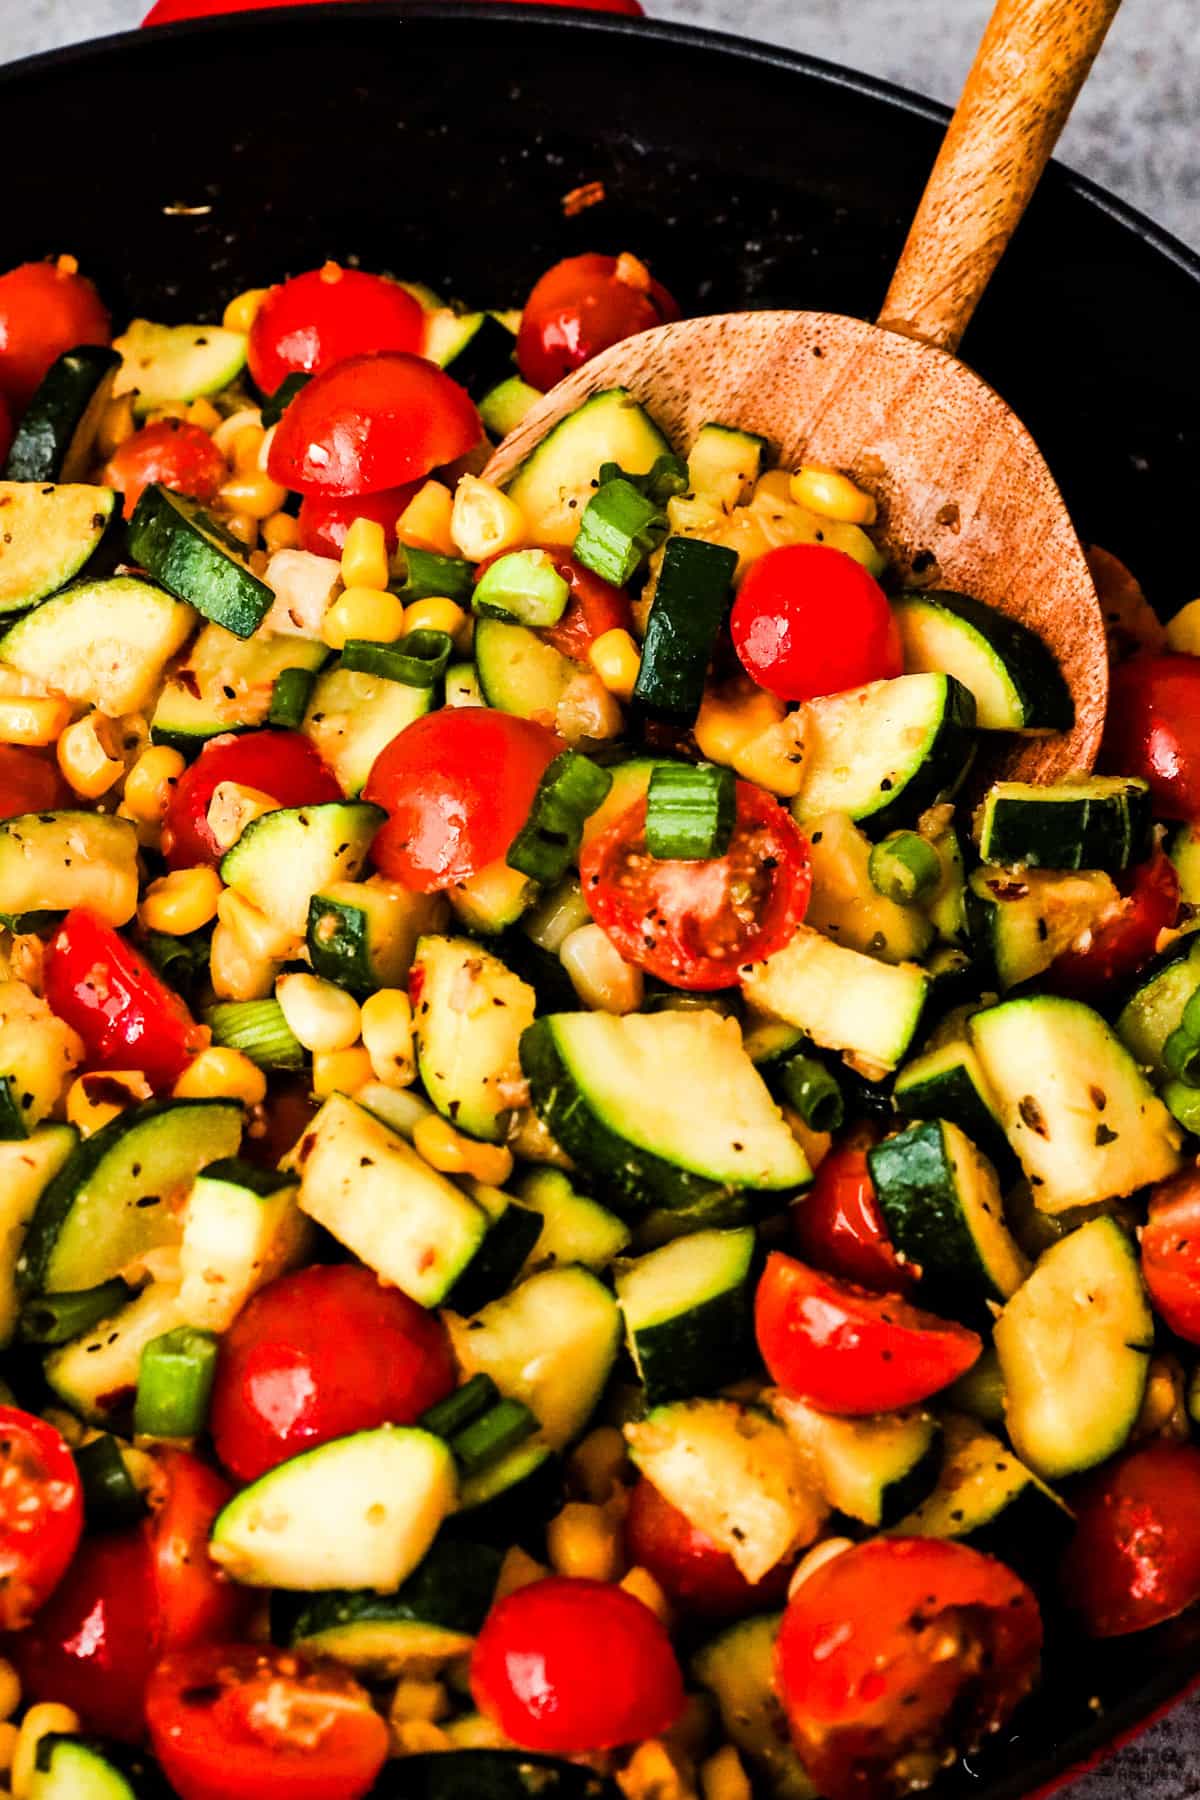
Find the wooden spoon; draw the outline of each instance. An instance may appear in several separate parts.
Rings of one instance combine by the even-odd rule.
[[[988,773],[1044,783],[1095,763],[1109,688],[1103,618],[1083,552],[1056,483],[1027,430],[992,389],[952,353],[1024,211],[1118,7],[1120,0],[998,0],[917,212],[877,324],[825,313],[753,312],[684,320],[618,343],[554,387],[497,448],[484,474],[503,482],[555,422],[595,391],[624,386],[647,407],[675,443],[686,446],[710,419],[739,426],[770,438],[786,468],[806,459],[845,469],[878,500],[880,537],[905,581],[970,593],[1036,630],[1055,652],[1074,696],[1076,718],[1072,731],[1045,738],[1001,739],[1002,757],[988,757]],[[1013,331],[1037,329],[1031,320],[1013,320]]]

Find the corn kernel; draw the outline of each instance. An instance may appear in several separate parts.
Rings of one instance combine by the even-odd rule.
[[[271,994],[278,971],[278,962],[252,950],[230,924],[220,920],[214,930],[210,950],[210,978],[217,998],[224,1000],[245,1000],[266,998]]]
[[[270,290],[265,288],[252,288],[238,295],[227,304],[223,314],[222,323],[225,329],[249,334],[260,309]]]
[[[418,1121],[413,1132],[413,1143],[420,1156],[433,1167],[445,1173],[470,1175],[481,1182],[501,1186],[512,1173],[513,1155],[505,1146],[480,1143],[456,1131],[445,1119],[436,1114],[427,1116]]]
[[[129,821],[133,827],[140,848],[158,850],[161,846],[161,822],[149,822],[138,818],[122,799],[116,810],[116,817]]]
[[[254,425],[261,429],[261,410],[257,407],[244,407],[225,418],[212,434],[214,445],[231,464],[233,459],[233,447],[241,430],[249,425]]]
[[[85,1136],[94,1133],[120,1114],[132,1103],[152,1098],[153,1092],[141,1071],[104,1070],[86,1073],[78,1077],[68,1089],[66,1101],[66,1118]]]
[[[422,485],[401,515],[397,525],[398,544],[453,557],[457,551],[451,532],[453,494],[443,483],[429,479]]]
[[[0,698],[0,742],[33,747],[43,747],[54,743],[71,719],[73,708],[69,699],[57,697]]]
[[[297,547],[299,540],[299,528],[297,520],[285,511],[279,511],[266,519],[262,525],[262,537],[266,550],[272,554],[277,550]]]
[[[393,1727],[393,1738],[397,1756],[415,1755],[448,1750],[451,1746],[446,1733],[437,1725],[427,1720],[414,1719],[402,1721]]]
[[[96,799],[108,791],[125,772],[125,764],[114,752],[111,723],[104,715],[93,712],[66,727],[59,738],[56,753],[60,769],[74,791],[85,798]]]
[[[16,1670],[10,1661],[5,1658],[0,1658],[0,1719],[8,1720],[21,1704],[21,1683]]]
[[[133,436],[137,428],[133,411],[133,397],[130,392],[108,401],[102,412],[95,445],[96,454],[102,460],[107,461],[123,443]]]
[[[0,1724],[0,1774],[6,1774],[11,1769],[19,1736],[19,1727],[10,1720]]]
[[[870,525],[875,522],[877,511],[875,499],[839,471],[818,464],[805,464],[790,477],[789,488],[790,498],[795,503],[832,520],[860,525]]]
[[[702,1764],[700,1771],[701,1790],[705,1800],[752,1800],[752,1790],[737,1750],[732,1744],[726,1744]]]
[[[589,1433],[572,1453],[568,1466],[568,1474],[574,1488],[581,1492],[586,1499],[598,1504],[606,1502],[620,1484],[628,1460],[626,1443],[621,1432],[613,1426],[600,1426]]]
[[[664,1743],[658,1739],[648,1739],[639,1744],[625,1766],[616,1776],[617,1784],[627,1800],[695,1800],[694,1790],[676,1765]]]
[[[221,514],[221,524],[245,549],[251,550],[257,546],[259,532],[259,521],[252,513],[239,510]]]
[[[390,572],[384,526],[374,519],[359,517],[351,521],[343,545],[340,564],[342,577],[346,589],[363,588],[378,590],[387,588]]]
[[[295,934],[233,889],[226,889],[219,896],[217,909],[218,917],[234,934],[248,955],[261,961],[284,960],[296,952],[300,946]]]
[[[832,1147],[832,1134],[816,1132],[806,1124],[801,1115],[794,1109],[785,1105],[781,1109],[785,1121],[794,1137],[804,1151],[810,1166],[814,1174]]]
[[[446,1690],[440,1681],[402,1678],[395,1687],[388,1708],[389,1723],[395,1726],[414,1719],[434,1723],[446,1716],[450,1709],[450,1701]]]
[[[341,650],[349,639],[358,639],[388,643],[393,642],[403,633],[405,621],[405,610],[399,599],[385,589],[357,587],[344,590],[325,615],[321,632],[325,641],[332,649]]]
[[[207,823],[219,849],[225,851],[235,844],[252,821],[280,808],[278,799],[262,790],[229,780],[218,782],[209,801],[206,817]]]
[[[311,974],[299,972],[282,976],[276,984],[275,993],[289,1028],[303,1047],[312,1053],[343,1051],[358,1043],[362,1021],[359,1005],[352,995],[330,982]]]
[[[34,1780],[37,1749],[43,1737],[53,1734],[76,1735],[81,1731],[81,1720],[72,1709],[57,1703],[41,1703],[30,1708],[20,1726],[12,1757],[10,1785],[14,1800],[28,1800]]]
[[[551,1571],[531,1556],[519,1545],[512,1545],[506,1551],[502,1561],[494,1593],[493,1605],[509,1594],[545,1579]]]
[[[352,1095],[359,1088],[375,1077],[369,1054],[360,1044],[341,1050],[318,1052],[313,1055],[312,1089],[316,1098],[323,1099],[336,1092]]]
[[[469,474],[460,478],[454,497],[451,522],[451,534],[460,554],[474,563],[503,552],[519,548],[528,541],[528,527],[521,509],[512,499],[491,483]]]
[[[404,633],[421,629],[444,632],[457,642],[469,620],[469,616],[462,607],[446,596],[435,596],[412,602],[404,611]]]
[[[131,816],[148,824],[157,824],[162,820],[176,785],[186,766],[184,759],[178,751],[164,746],[152,746],[141,754],[126,777],[123,802]]]
[[[222,421],[222,415],[208,398],[201,396],[193,400],[187,408],[187,422],[197,426],[211,434],[218,428]]]
[[[795,798],[802,790],[806,774],[807,715],[803,707],[790,712],[758,734],[735,746],[730,761],[737,774],[781,798]]]
[[[216,916],[222,884],[215,868],[201,865],[174,871],[150,884],[139,908],[139,920],[146,929],[174,936],[182,936],[200,930]]]
[[[247,422],[239,427],[232,437],[228,457],[235,471],[246,474],[258,472],[260,453],[266,434],[261,422]]]
[[[665,1592],[651,1573],[641,1565],[635,1565],[624,1575],[619,1584],[621,1588],[648,1607],[662,1623],[669,1626],[671,1622],[671,1608]]]
[[[625,724],[620,704],[591,669],[581,669],[569,679],[556,708],[555,728],[568,744],[574,745],[586,740],[603,741],[620,735]]]
[[[721,689],[706,690],[693,730],[699,748],[705,759],[730,765],[740,747],[758,737],[785,717],[786,709],[783,702],[747,681]]]
[[[258,524],[280,510],[287,497],[287,489],[258,470],[247,471],[241,470],[224,483],[219,490],[220,503],[236,515],[244,515],[255,521],[255,539]]]
[[[416,1063],[413,1038],[413,1014],[409,996],[401,989],[381,989],[364,1001],[361,1010],[361,1034],[377,1079],[390,1087],[407,1088],[416,1078]]]
[[[641,666],[641,658],[638,645],[630,633],[618,627],[603,633],[594,640],[588,650],[589,663],[608,691],[626,701],[631,700]]]
[[[636,1012],[641,1005],[644,993],[644,979],[640,968],[624,961],[602,928],[593,922],[568,934],[560,947],[559,958],[580,1000],[590,1009],[620,1015]]]
[[[546,1545],[550,1561],[556,1573],[569,1577],[611,1582],[621,1573],[623,1562],[621,1535],[617,1522],[603,1507],[585,1502],[569,1502],[546,1526]]]
[[[258,1105],[266,1097],[267,1085],[265,1073],[241,1051],[227,1046],[211,1046],[199,1053],[174,1084],[173,1093],[176,1098],[227,1098],[240,1101],[248,1106]]]

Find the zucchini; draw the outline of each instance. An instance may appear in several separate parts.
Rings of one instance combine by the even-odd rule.
[[[492,1800],[621,1800],[621,1792],[610,1777],[579,1763],[523,1751],[490,1747],[465,1747],[406,1756],[386,1764],[371,1792],[375,1800]],[[451,1728],[466,1721],[450,1721]]]
[[[1168,852],[1179,880],[1181,902],[1195,910],[1200,910],[1200,829],[1191,824],[1182,824],[1174,830],[1168,842]],[[0,552],[0,611],[3,607],[3,569],[2,552]]]
[[[581,851],[585,851],[593,840],[604,832],[636,804],[647,799],[650,781],[656,768],[670,765],[668,758],[634,757],[611,767],[612,784],[605,798],[584,823]]]
[[[513,1092],[521,1087],[521,1034],[534,1019],[535,992],[481,945],[471,939],[428,936],[419,940],[414,961],[415,1029],[420,1078],[431,1101],[456,1127],[484,1141],[504,1142],[515,1109],[522,1101]]]
[[[516,334],[493,312],[458,313],[448,307],[426,314],[423,355],[441,367],[478,402],[491,393],[498,384],[514,377]]]
[[[519,1272],[534,1254],[542,1231],[542,1218],[538,1212],[519,1203],[500,1190],[468,1177],[464,1179],[464,1187],[488,1217],[488,1229],[475,1255],[444,1298],[443,1304],[459,1312],[474,1312],[506,1292]]]
[[[444,704],[449,707],[472,707],[486,705],[476,667],[474,662],[457,661],[447,666],[444,678]]]
[[[487,705],[503,711],[553,725],[559,701],[578,672],[578,666],[526,626],[498,619],[482,618],[475,623],[474,652],[481,695]]]
[[[98,345],[81,345],[59,355],[42,378],[19,421],[3,467],[5,480],[30,483],[77,482],[85,478],[91,465],[101,416],[112,392],[121,357],[113,350]]]
[[[183,1320],[192,1328],[219,1334],[229,1328],[242,1306],[257,1289],[303,1260],[315,1233],[298,1206],[299,1177],[293,1172],[263,1169],[232,1156],[208,1163],[196,1177],[184,1204],[179,1252],[180,1308]]]
[[[429,687],[411,686],[337,664],[317,677],[301,726],[348,796],[359,795],[379,754],[399,733],[432,708],[433,690]]]
[[[767,440],[759,435],[717,423],[708,423],[701,428],[688,454],[689,489],[696,497],[711,500],[726,510],[742,505],[749,499],[762,472],[768,445]]]
[[[114,340],[114,349],[120,352],[121,364],[114,391],[118,394],[132,393],[135,414],[143,416],[169,402],[189,402],[233,385],[246,363],[247,336],[243,333],[210,325],[165,326],[145,319],[134,319],[122,336]]]
[[[892,606],[900,628],[906,671],[915,672],[939,671],[953,676],[974,695],[979,729],[1015,731],[1029,736],[1072,729],[1074,709],[1069,688],[1051,651],[1035,632],[978,600],[947,590],[903,594]]]
[[[942,1462],[932,1491],[893,1527],[897,1535],[940,1538],[966,1543],[1029,1574],[1051,1571],[1071,1536],[1072,1516],[1066,1504],[1006,1446],[974,1419],[950,1412],[942,1419]]]
[[[738,560],[735,550],[702,539],[677,536],[668,539],[662,558],[643,642],[640,666],[632,701],[647,717],[679,725],[693,725],[699,712],[717,637],[728,610]]]
[[[111,488],[78,483],[57,485],[0,480],[0,616],[27,609],[63,587],[84,569],[109,529],[118,497]]]
[[[932,1045],[898,1071],[893,1089],[897,1110],[907,1118],[947,1121],[956,1126],[986,1155],[1007,1184],[1020,1171],[999,1115],[999,1101],[991,1089],[975,1051],[965,1035],[965,1024],[962,1034]]]
[[[663,433],[627,390],[619,388],[596,393],[556,424],[518,467],[508,484],[508,493],[524,514],[533,542],[550,545],[571,545],[576,537],[583,511],[595,490],[601,466],[612,461],[628,474],[648,474],[660,456],[670,454],[672,448]]]
[[[782,951],[742,971],[744,997],[755,1009],[798,1028],[817,1045],[849,1055],[870,1074],[885,1073],[899,1064],[917,1033],[930,981],[924,970],[912,963],[888,964],[833,943],[806,925],[800,927]]]
[[[334,884],[355,879],[364,865],[373,840],[386,817],[382,809],[366,803],[336,801],[305,807],[275,809],[252,820],[220,862],[222,880],[296,937],[301,939],[306,931],[311,900]]]
[[[193,500],[153,483],[141,493],[128,528],[129,555],[165,589],[238,637],[248,638],[258,629],[275,602],[275,591],[251,571],[248,550]]]
[[[169,1791],[159,1769],[145,1755],[125,1747],[75,1735],[52,1732],[37,1739],[33,1763],[25,1791],[27,1800],[168,1800]]]
[[[105,1426],[130,1411],[135,1399],[142,1352],[148,1343],[187,1322],[182,1313],[179,1282],[155,1281],[91,1330],[50,1352],[43,1365],[47,1386],[80,1417],[89,1423]]]
[[[497,936],[518,922],[537,898],[540,890],[536,882],[501,860],[486,866],[470,877],[455,883],[446,892],[454,916],[465,929],[483,936]]]
[[[772,1800],[817,1800],[817,1792],[791,1744],[786,1717],[775,1689],[774,1667],[775,1645],[783,1615],[774,1612],[736,1621],[694,1654],[690,1668],[697,1681],[715,1697],[724,1733],[745,1758],[762,1781],[764,1793]]]
[[[845,814],[831,813],[813,818],[808,829],[813,886],[805,917],[807,925],[845,948],[869,955],[889,963],[918,962],[924,957],[934,937],[934,925],[925,910],[887,898],[873,886],[869,873],[871,842]]]
[[[1048,969],[1053,961],[1120,906],[1120,897],[1110,877],[1102,872],[1060,873],[1025,869],[1016,874],[980,866],[968,879],[968,893],[974,924],[973,937],[976,954],[993,972],[1002,990],[1025,983]]]
[[[630,1243],[630,1229],[616,1214],[576,1190],[567,1174],[555,1168],[530,1169],[522,1178],[517,1191],[523,1205],[542,1215],[542,1229],[526,1266],[541,1268],[576,1264],[596,1272],[603,1271]]]
[[[207,624],[195,639],[183,662],[164,685],[151,718],[151,738],[189,754],[210,737],[230,731],[240,731],[278,722],[273,715],[278,681],[288,670],[312,675],[323,666],[330,653],[325,645],[284,633],[260,632],[245,640],[215,624]]]
[[[129,574],[96,581],[82,580],[48,599],[8,629],[0,641],[0,661],[43,682],[69,697],[114,717],[147,708],[169,659],[184,645],[195,623],[195,613],[154,583]]]
[[[26,1233],[41,1194],[69,1158],[79,1138],[73,1126],[47,1122],[22,1141],[0,1142],[0,1348],[12,1343],[21,1306],[16,1280],[16,1269]]]
[[[510,375],[491,388],[479,402],[480,417],[486,430],[493,439],[501,440],[515,430],[529,411],[542,397],[541,391],[531,386],[518,376]]]
[[[754,1289],[757,1275],[756,1236],[753,1228],[699,1231],[617,1266],[616,1289],[630,1351],[649,1406],[716,1391],[752,1373],[758,1361],[753,1319]]]
[[[57,1107],[69,1079],[82,1058],[83,1047],[74,1030],[52,1014],[47,1004],[21,981],[0,981],[0,1140],[23,1140]]]
[[[1134,1059],[1159,1083],[1167,1081],[1172,1074],[1163,1055],[1168,1038],[1180,1027],[1185,1009],[1200,986],[1200,937],[1192,932],[1175,939],[1139,973],[1114,1023],[1117,1034]]]
[[[950,825],[932,840],[942,865],[942,874],[938,885],[923,904],[938,938],[942,943],[958,948],[969,948],[971,943],[970,920],[963,853],[957,832]]]
[[[419,894],[401,886],[375,880],[368,882],[337,881],[328,884],[310,899],[307,926],[307,950],[314,973],[356,994],[365,995],[380,989],[405,986],[421,934],[435,928],[443,913],[440,896]]]
[[[1151,803],[1148,782],[1125,777],[1090,777],[1043,786],[1007,781],[994,783],[986,795],[979,821],[979,852],[985,864],[1070,870],[1089,869],[1117,873],[1145,857],[1151,822]]]
[[[774,1390],[766,1397],[772,1411],[785,1427],[812,1482],[835,1511],[874,1529],[890,1527],[928,1496],[936,1484],[942,1460],[940,1421],[922,1407],[870,1417],[844,1418],[822,1413],[803,1400]]]

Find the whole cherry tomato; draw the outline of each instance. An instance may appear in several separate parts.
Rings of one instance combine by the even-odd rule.
[[[791,1237],[801,1258],[814,1267],[877,1292],[906,1293],[917,1284],[913,1268],[899,1260],[889,1238],[867,1162],[867,1146],[849,1142],[831,1150],[820,1164],[811,1189],[789,1209]]]
[[[1200,1447],[1157,1439],[1146,1443],[1096,1471],[1071,1497],[1077,1525],[1060,1570],[1064,1595],[1092,1637],[1111,1637],[1145,1629],[1174,1616],[1200,1599]]]
[[[454,1388],[457,1374],[447,1335],[440,1320],[396,1289],[383,1286],[369,1269],[353,1265],[314,1266],[282,1277],[264,1287],[244,1307],[222,1340],[210,1415],[213,1442],[222,1464],[241,1480],[249,1482],[286,1459],[336,1437],[385,1424],[407,1425]]]
[[[155,483],[203,502],[212,501],[229,475],[228,465],[206,430],[180,419],[166,419],[141,428],[116,449],[102,473],[106,483],[124,494],[123,516],[129,520],[145,487]]]
[[[756,1294],[756,1332],[760,1352],[773,1378],[788,1391],[833,1414],[853,1416],[892,1411],[924,1401],[962,1375],[979,1357],[983,1344],[974,1332],[918,1309],[897,1295],[880,1295],[820,1273],[779,1252],[771,1252]]]
[[[513,1742],[525,1748],[570,1756],[603,1750],[660,1734],[675,1722],[683,1708],[685,1691],[669,1634],[649,1608],[615,1584],[591,1580],[550,1577],[510,1593],[493,1607],[476,1641],[471,1661],[471,1690],[477,1705]]]
[[[24,813],[54,810],[75,804],[70,789],[63,779],[56,763],[38,751],[0,743],[0,819],[14,817]]]
[[[308,738],[298,731],[264,730],[237,736],[224,734],[208,741],[194,763],[178,779],[166,811],[162,835],[162,851],[171,869],[218,863],[223,855],[206,817],[217,785],[230,780],[271,794],[283,808],[332,802],[342,797],[338,783]]]
[[[1086,948],[1068,950],[1055,959],[1047,976],[1047,983],[1059,992],[1085,999],[1112,992],[1113,988],[1130,980],[1155,953],[1160,933],[1176,925],[1181,891],[1175,866],[1160,848],[1149,859],[1116,879],[1124,895],[1121,910],[1094,928]]]
[[[154,1670],[146,1695],[146,1712],[153,1749],[174,1792],[183,1800],[360,1800],[372,1787],[389,1751],[389,1730],[364,1689],[338,1663],[306,1659],[270,1645],[229,1644],[200,1647],[167,1656]]]
[[[776,1645],[776,1680],[793,1738],[806,1770],[826,1800],[878,1800],[907,1791],[916,1770],[940,1768],[944,1752],[968,1750],[1006,1720],[1036,1680],[1043,1631],[1037,1601],[1031,1590],[1000,1562],[956,1542],[919,1538],[879,1538],[853,1546],[815,1569],[790,1599]]]
[[[73,1456],[60,1433],[40,1418],[14,1406],[0,1407],[0,1598],[0,1630],[21,1630],[54,1591],[75,1555],[83,1528],[82,1492]]]
[[[707,1617],[737,1617],[779,1605],[787,1593],[793,1564],[781,1563],[755,1583],[747,1582],[730,1555],[694,1525],[644,1477],[633,1488],[625,1521],[626,1545],[631,1563],[647,1569],[672,1601],[690,1613]]]
[[[6,457],[11,446],[13,435],[13,423],[9,407],[2,392],[0,392],[0,462]]]
[[[356,518],[367,518],[383,526],[389,556],[396,547],[398,522],[420,484],[416,482],[374,493],[348,497],[332,497],[321,494],[307,494],[302,501],[297,520],[300,548],[315,554],[340,559],[349,527]]]
[[[51,364],[63,353],[82,344],[108,345],[111,338],[111,320],[93,284],[79,273],[72,257],[61,257],[57,261],[24,263],[0,276],[0,390],[18,415],[25,407]]]
[[[1142,654],[1122,664],[1112,672],[1101,759],[1102,768],[1115,773],[1140,777],[1149,782],[1156,816],[1189,821],[1200,819],[1200,658],[1179,654]]]
[[[632,630],[632,611],[629,596],[577,562],[569,551],[560,546],[529,546],[542,550],[571,591],[567,604],[558,624],[541,630],[539,634],[562,654],[586,664],[591,644],[607,631],[614,629]],[[486,570],[498,558],[489,558],[476,570],[476,580],[480,579]]]
[[[386,809],[391,816],[375,840],[371,856],[382,872],[421,893],[443,890],[503,856],[527,819],[541,776],[564,746],[545,726],[497,710],[445,709],[423,716],[403,731],[379,754],[362,794]]]
[[[223,1641],[239,1636],[248,1624],[254,1595],[230,1581],[210,1557],[208,1548],[213,1520],[235,1493],[230,1483],[196,1456],[177,1448],[164,1447],[155,1451],[156,1477],[150,1496],[152,1516],[148,1526],[156,1611],[155,1642],[160,1652],[186,1649],[199,1642]]]
[[[350,357],[313,377],[286,409],[275,431],[268,457],[269,474],[279,483],[298,492],[343,496],[366,494],[414,481],[472,451],[484,436],[481,421],[466,391],[432,363],[410,353],[381,352]]]
[[[1200,1171],[1193,1165],[1151,1189],[1148,1220],[1141,1234],[1142,1272],[1155,1309],[1172,1331],[1189,1342],[1200,1344]]]
[[[419,302],[398,282],[328,261],[321,269],[306,272],[271,288],[259,308],[249,334],[247,356],[250,373],[261,391],[271,395],[291,373],[315,374],[350,356],[379,351],[420,351],[424,334],[424,312]]]
[[[843,551],[822,544],[796,544],[773,549],[750,567],[735,598],[730,623],[734,646],[744,668],[757,684],[785,700],[799,701],[852,689],[877,680],[899,676],[904,670],[899,628],[882,588],[860,563]]]
[[[208,1029],[197,1024],[178,995],[164,983],[143,957],[109,925],[84,907],[69,910],[47,947],[44,965],[44,993],[53,1012],[73,1028],[83,1040],[90,1068],[140,1069],[155,1090],[169,1089],[208,1039]]]
[[[580,861],[581,888],[589,910],[624,958],[676,986],[699,991],[736,985],[742,965],[764,959],[786,943],[804,916],[812,886],[808,846],[786,810],[774,798],[745,781],[736,782],[737,822],[724,855],[702,861],[657,860],[648,854],[645,837],[647,802],[638,802],[586,845]]]
[[[619,341],[680,317],[679,305],[636,257],[587,253],[558,262],[539,279],[526,302],[517,341],[517,361],[525,381],[546,390],[587,361]]]
[[[296,3],[296,0],[158,0],[142,21],[143,26],[166,24],[197,17],[238,12],[252,7],[256,10]],[[638,17],[645,16],[639,0],[529,0],[529,3],[556,6],[571,5],[583,10],[606,12]],[[318,3],[318,0],[299,0],[299,4]]]

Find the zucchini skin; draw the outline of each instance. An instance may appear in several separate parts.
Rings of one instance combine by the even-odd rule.
[[[330,1590],[309,1594],[275,1590],[271,1603],[272,1636],[277,1643],[296,1645],[343,1626],[361,1623],[405,1623],[428,1624],[472,1636],[478,1632],[488,1611],[500,1569],[501,1555],[496,1546],[460,1541],[451,1544],[438,1540],[416,1569],[393,1595],[381,1595],[370,1591]]]
[[[60,355],[48,370],[31,399],[17,427],[1,473],[6,480],[29,482],[50,482],[79,480],[78,465],[86,466],[92,444],[83,441],[76,456],[71,455],[78,435],[93,441],[100,414],[122,361],[117,351],[98,345],[80,345]]]

